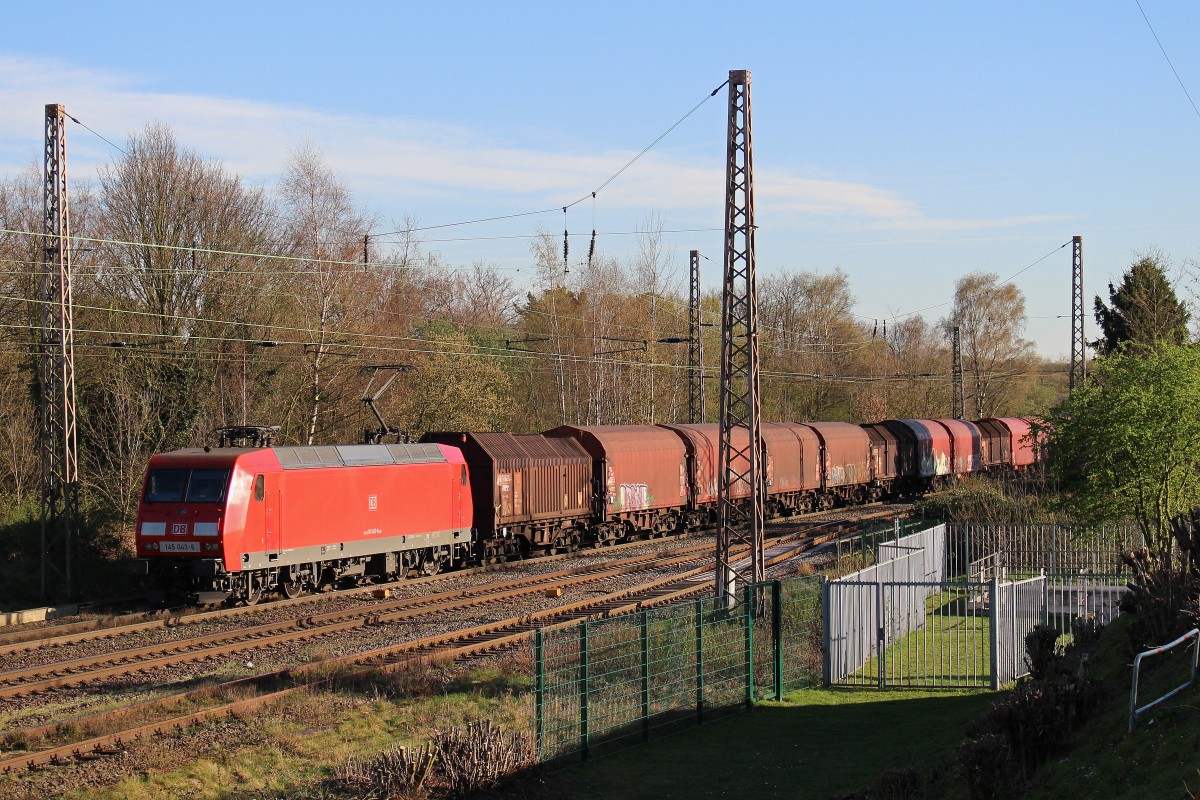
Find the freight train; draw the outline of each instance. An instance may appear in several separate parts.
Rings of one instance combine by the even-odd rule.
[[[719,427],[713,423],[623,426],[562,426],[537,435],[496,432],[434,432],[415,444],[186,448],[150,458],[136,524],[137,570],[156,590],[205,602],[233,601],[254,604],[267,592],[289,597],[330,584],[390,580],[413,574],[433,575],[445,569],[709,527],[716,521],[719,477]],[[973,422],[950,419],[899,419],[861,425],[837,422],[763,423],[768,515],[781,516],[919,494],[945,486],[966,473],[1025,469],[1037,461],[1037,450],[1029,419],[993,418]],[[750,495],[745,483],[731,487],[735,499]]]

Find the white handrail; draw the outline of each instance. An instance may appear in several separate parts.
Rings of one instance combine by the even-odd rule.
[[[1192,629],[1174,641],[1139,654],[1135,658],[1132,666],[1133,672],[1130,699],[1128,733],[1133,733],[1139,716],[1146,711],[1174,696],[1192,685],[1196,681],[1198,663],[1200,663],[1200,629]],[[1140,667],[1140,663],[1144,657],[1161,654],[1174,648],[1189,639],[1197,639],[1197,646],[1193,648],[1191,676],[1189,680],[1164,695],[1141,707],[1137,707],[1137,695]]]

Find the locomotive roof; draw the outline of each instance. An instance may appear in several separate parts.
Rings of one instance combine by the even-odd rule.
[[[171,457],[202,458],[212,461],[231,463],[240,456],[269,451],[274,454],[282,468],[286,470],[336,467],[343,466],[365,466],[431,463],[445,463],[448,459],[437,444],[395,444],[361,445],[281,446],[265,448],[212,448],[208,450],[197,448],[177,450],[163,455]]]
[[[343,466],[389,465],[423,463],[443,463],[447,460],[440,447],[435,444],[393,444],[365,445],[302,446],[278,447],[272,448],[284,469],[298,469]]]

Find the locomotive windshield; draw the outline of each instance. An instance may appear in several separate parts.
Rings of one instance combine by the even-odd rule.
[[[228,469],[156,469],[150,471],[146,484],[145,501],[149,503],[166,502],[217,503],[223,500],[230,473]]]

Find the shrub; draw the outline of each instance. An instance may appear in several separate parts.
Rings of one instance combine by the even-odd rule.
[[[529,739],[520,733],[505,733],[489,719],[470,723],[464,728],[455,728],[439,731],[434,735],[434,746],[438,754],[439,768],[448,785],[450,797],[462,798],[480,790],[494,787],[502,781],[530,768],[534,760],[534,755]]]
[[[967,741],[958,748],[958,759],[963,771],[971,800],[999,800],[1017,795],[1018,788],[1011,750],[1006,739],[998,734],[984,734]]]
[[[941,519],[950,522],[963,522],[985,520],[997,523],[1014,524],[1035,524],[1054,521],[1053,515],[1045,509],[1037,496],[1012,488],[1007,492],[991,481],[969,478],[960,482],[949,490],[929,495],[917,501],[917,510],[925,518]]]
[[[436,753],[430,745],[411,751],[403,747],[391,747],[374,757],[365,759],[351,758],[334,773],[333,782],[337,788],[344,790],[363,800],[404,800],[426,796],[424,788],[437,759]]]
[[[1072,643],[1072,648],[1079,649],[1089,649],[1098,643],[1104,627],[1095,617],[1077,617],[1073,618],[1071,623]]]
[[[883,773],[864,789],[857,792],[836,796],[833,800],[920,800],[927,797],[925,778],[919,770],[911,768],[895,768]]]
[[[1004,697],[996,702],[980,722],[977,738],[986,735],[1000,736],[1007,744],[1014,765],[1025,778],[1050,757],[1064,748],[1069,738],[1082,721],[1094,713],[1103,698],[1103,686],[1092,679],[1073,679],[1063,682],[1032,681],[1018,685]]]
[[[1122,611],[1134,614],[1133,622],[1127,627],[1132,652],[1137,652],[1166,643],[1176,638],[1190,627],[1188,609],[1193,607],[1200,592],[1200,584],[1193,570],[1174,566],[1167,557],[1153,554],[1145,548],[1123,554],[1123,560],[1133,569],[1134,579],[1121,604]]]
[[[1025,636],[1026,662],[1033,680],[1044,680],[1050,675],[1061,654],[1056,647],[1059,635],[1057,629],[1048,625],[1037,625]]]

